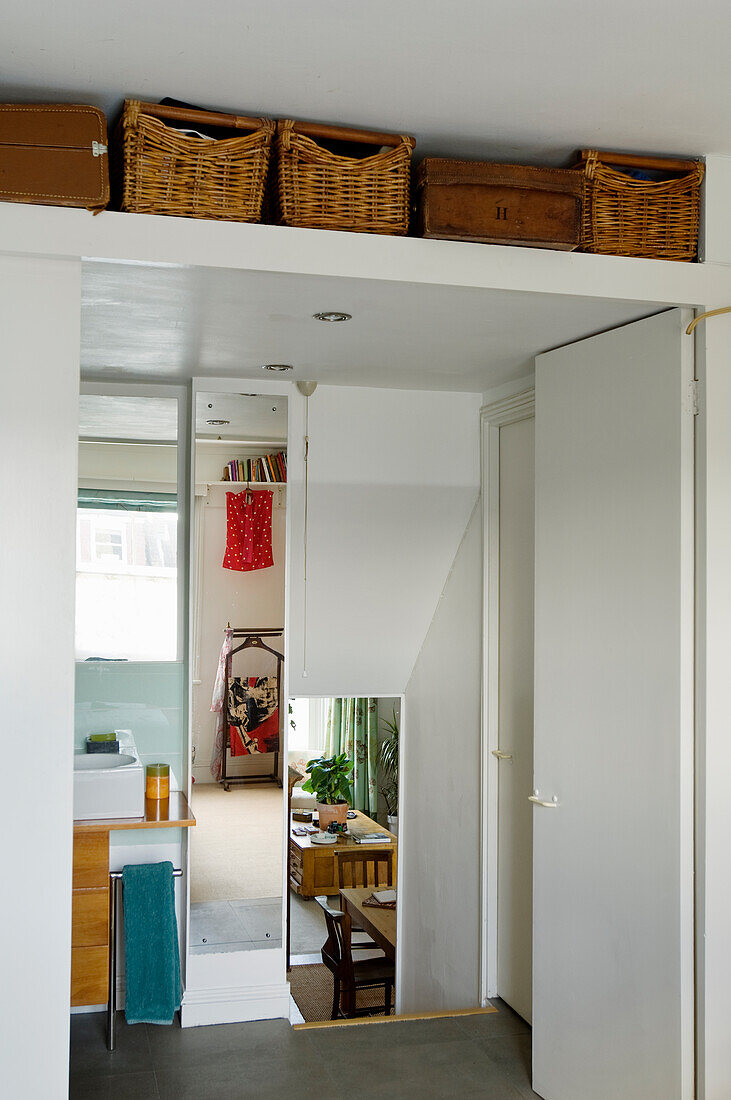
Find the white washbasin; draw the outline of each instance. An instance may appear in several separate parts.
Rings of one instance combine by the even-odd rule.
[[[143,817],[145,812],[144,793],[144,769],[141,763],[131,734],[119,733],[120,754],[100,753],[77,753],[74,758],[74,787],[73,810],[75,820],[80,820]]]
[[[121,753],[76,754],[74,761],[74,771],[98,771],[119,768],[135,763],[136,758],[133,754]]]

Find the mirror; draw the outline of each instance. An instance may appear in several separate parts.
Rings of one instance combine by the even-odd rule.
[[[185,570],[178,568],[185,555],[186,528],[184,494],[178,495],[178,470],[185,411],[185,394],[177,387],[130,384],[96,387],[89,382],[80,396],[76,601],[75,753],[98,751],[88,743],[101,735],[111,740],[132,739],[141,764],[169,763],[171,791],[185,790],[187,779],[186,727],[187,671],[185,661]]]
[[[396,939],[400,720],[400,698],[291,698],[288,710],[290,775],[299,775],[290,793],[289,882],[290,992],[305,1023],[329,1020],[333,1012],[334,978],[320,955],[335,913],[349,912],[352,923],[352,949],[355,960],[375,959],[385,984],[357,991],[357,1007],[373,1015],[384,1014],[387,1000],[394,997]],[[337,797],[327,797],[327,782],[336,766],[344,769],[344,787]],[[302,781],[309,761],[320,758],[330,761],[320,776],[312,767],[312,791],[303,789]],[[347,1015],[353,1007],[346,992],[340,992],[339,1010]]]
[[[191,904],[189,951],[197,954],[282,948],[282,887],[285,761],[281,750],[284,718],[284,631],[287,399],[278,395],[198,392],[195,396],[195,468],[193,586],[192,772],[192,809],[198,823],[191,836],[190,890]]]

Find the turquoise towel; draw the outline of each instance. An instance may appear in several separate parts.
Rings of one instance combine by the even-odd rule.
[[[168,861],[155,864],[128,865],[123,868],[123,887],[126,981],[125,1012],[127,1023],[171,1024],[181,1001],[180,965],[174,889],[173,864]]]

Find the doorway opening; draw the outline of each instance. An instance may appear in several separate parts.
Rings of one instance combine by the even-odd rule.
[[[191,803],[198,825],[190,844],[190,908],[189,951],[191,956],[282,948],[283,760],[285,649],[284,644],[287,448],[287,399],[282,395],[198,391],[195,397],[194,492],[191,571],[193,580],[191,746]]]

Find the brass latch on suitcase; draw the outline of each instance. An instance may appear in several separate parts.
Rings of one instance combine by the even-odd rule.
[[[92,145],[92,152],[94,157],[98,157],[102,155],[107,153],[107,145],[101,143],[93,140]]]

